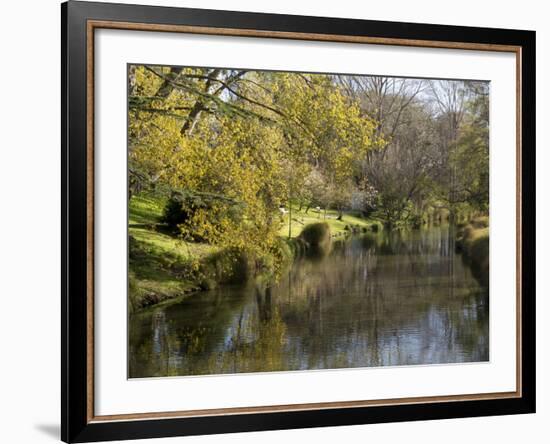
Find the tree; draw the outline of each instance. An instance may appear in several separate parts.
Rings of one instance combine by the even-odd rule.
[[[440,161],[441,167],[436,180],[439,192],[439,198],[445,202],[451,212],[451,218],[455,217],[460,206],[467,205],[482,209],[488,205],[489,144],[488,135],[489,128],[488,115],[488,83],[484,82],[464,81],[444,82],[432,82],[431,93],[434,101],[440,144]]]
[[[377,122],[376,133],[386,142],[378,149],[369,151],[363,163],[363,174],[358,183],[365,179],[376,191],[377,211],[388,226],[419,219],[429,206],[450,208],[452,217],[463,205],[481,208],[488,197],[487,189],[488,181],[488,84],[484,82],[437,80],[432,81],[371,76],[340,76],[339,80],[347,94],[360,102],[362,111],[374,117]]]
[[[375,122],[361,111],[359,103],[346,96],[334,77],[325,75],[263,72],[219,69],[136,66],[129,70],[129,159],[132,191],[149,187],[171,195],[188,196],[181,203],[191,202],[178,226],[181,236],[189,240],[201,240],[225,249],[243,250],[259,260],[270,255],[276,246],[280,227],[279,206],[320,199],[319,194],[327,195],[327,187],[331,187],[330,203],[341,212],[345,209],[361,169],[361,159],[379,143],[375,136]],[[289,217],[289,232],[292,228],[292,216]]]

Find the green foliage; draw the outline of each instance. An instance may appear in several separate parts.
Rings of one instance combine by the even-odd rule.
[[[295,258],[301,257],[306,255],[308,247],[307,243],[303,239],[299,237],[297,238],[292,238],[287,240],[287,246],[291,255],[290,257]]]
[[[214,289],[218,284],[240,283],[245,282],[254,272],[255,262],[242,251],[236,250],[222,250],[204,258],[200,265],[197,276],[201,289]]]
[[[471,226],[476,229],[483,228],[488,228],[489,226],[489,217],[487,216],[481,216],[473,219],[470,223]]]
[[[199,68],[179,68],[135,66],[132,70],[129,112],[130,169],[137,179],[131,182],[131,192],[138,193],[145,187],[176,191],[180,194],[167,202],[162,220],[185,239],[205,242],[223,249],[237,249],[258,260],[271,260],[281,226],[278,208],[293,200],[298,200],[310,206],[314,203],[337,209],[341,218],[343,209],[348,209],[355,178],[361,170],[361,161],[369,151],[380,146],[381,142],[375,135],[375,121],[361,111],[359,103],[346,95],[333,77],[326,75],[256,72]]]
[[[162,222],[166,224],[171,231],[175,233],[183,233],[185,238],[197,241],[209,241],[208,233],[200,226],[196,227],[196,223],[202,213],[208,213],[210,217],[209,221],[211,229],[223,230],[222,225],[224,221],[214,217],[223,209],[223,217],[230,220],[234,223],[240,223],[242,220],[242,206],[237,202],[224,196],[203,193],[181,192],[173,192],[171,197],[167,201],[163,211]]]
[[[326,245],[330,243],[331,237],[330,227],[327,223],[323,222],[308,225],[303,229],[299,237],[304,240],[308,244],[312,246],[321,246]]]
[[[162,221],[167,224],[170,230],[176,233],[179,225],[184,223],[190,219],[190,213],[186,207],[182,204],[181,200],[174,197],[171,197],[167,202],[163,212]]]
[[[146,288],[147,267],[168,275],[162,289],[147,289],[148,295],[177,291],[176,279],[209,288],[238,274],[242,279],[251,274],[266,273],[278,277],[289,257],[299,256],[306,245],[330,245],[330,238],[352,233],[378,229],[371,216],[391,227],[406,225],[420,226],[428,220],[430,208],[444,207],[454,215],[460,212],[486,213],[488,209],[488,91],[485,83],[462,81],[435,82],[431,99],[423,81],[318,74],[132,65],[129,70],[129,115],[128,124],[129,158],[130,233],[134,243],[130,266],[133,278],[132,288]],[[461,100],[457,107],[433,106],[448,103],[440,99],[444,91]],[[292,239],[282,244],[281,235]],[[411,92],[408,83],[419,87]]]
[[[473,264],[471,268],[474,275],[483,286],[488,287],[489,283],[489,226],[488,228],[489,220],[487,217],[479,217],[474,219],[460,230],[457,237],[457,247],[463,254],[465,259]]]

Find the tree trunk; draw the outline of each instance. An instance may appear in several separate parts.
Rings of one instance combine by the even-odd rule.
[[[190,135],[193,131],[202,111],[205,109],[205,104],[201,98],[198,98],[190,112],[184,124],[181,129],[181,134],[186,134]],[[214,88],[216,84],[215,80],[219,77],[222,72],[222,69],[215,69],[208,74],[209,79],[205,82],[204,91],[205,94],[212,94]]]
[[[136,67],[135,65],[130,65],[128,69],[128,81],[129,79],[128,90],[129,96],[134,96],[135,94],[136,77],[135,73]]]
[[[292,236],[292,206],[290,200],[289,201],[289,229],[288,238],[290,239]]]
[[[154,96],[164,98],[168,97],[174,88],[173,83],[169,81],[176,81],[178,77],[181,73],[184,67],[176,67],[170,69],[170,72],[166,76],[166,78],[161,85]]]

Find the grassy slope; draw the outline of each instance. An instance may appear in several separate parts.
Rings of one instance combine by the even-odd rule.
[[[148,196],[133,196],[130,202],[129,209],[129,234],[139,241],[148,244],[161,250],[169,254],[177,256],[184,260],[191,256],[198,257],[214,252],[214,247],[205,244],[186,242],[156,229],[161,219],[165,201],[161,199]]]
[[[183,279],[190,258],[205,258],[218,251],[215,247],[205,244],[182,241],[176,237],[162,231],[161,219],[165,201],[156,197],[144,195],[138,195],[131,198],[129,206],[129,235],[132,239],[130,245],[131,249],[130,260],[130,304],[134,310],[188,293],[199,288],[199,283]],[[293,207],[292,237],[297,237],[306,225],[325,221],[330,227],[332,236],[342,236],[347,233],[346,226],[354,226],[367,229],[377,222],[345,214],[341,221],[337,220],[337,211],[328,210],[320,214],[311,209],[308,214]],[[283,217],[284,223],[280,231],[281,238],[288,238],[288,214]]]
[[[193,291],[197,289],[197,283],[180,278],[190,257],[202,257],[214,251],[212,247],[206,244],[188,243],[158,230],[164,204],[164,200],[143,195],[131,197],[129,208],[129,234],[133,239],[131,244],[132,250],[130,257],[130,304],[136,309]]]

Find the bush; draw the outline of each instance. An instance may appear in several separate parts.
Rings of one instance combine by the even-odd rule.
[[[459,231],[457,242],[457,250],[462,252],[465,258],[472,266],[471,268],[474,275],[483,286],[488,287],[489,283],[489,237],[488,218],[485,217],[474,220]]]
[[[298,238],[307,244],[307,252],[308,256],[321,258],[329,254],[332,246],[330,227],[327,223],[316,223],[305,226]]]
[[[210,255],[205,258],[201,263],[199,273],[199,284],[202,289],[213,289],[219,284],[233,284],[245,282],[254,272],[254,261],[243,251],[235,249],[226,249]]]
[[[296,258],[304,256],[306,254],[308,246],[304,239],[297,237],[299,238],[293,238],[289,239],[286,241],[289,249],[293,258]]]
[[[242,219],[242,208],[240,204],[223,196],[211,194],[187,192],[173,192],[171,198],[166,202],[161,220],[168,228],[172,233],[180,233],[179,226],[186,223],[186,230],[190,235],[194,241],[203,242],[207,240],[197,233],[193,227],[192,220],[198,210],[207,211],[209,224],[221,231],[221,224],[220,217],[234,221],[238,221]]]
[[[410,223],[413,229],[420,229],[422,225],[423,221],[422,219],[422,215],[418,214],[415,214],[410,217]]]
[[[327,223],[323,222],[319,223],[310,224],[304,227],[299,237],[309,244],[311,246],[322,246],[330,242],[331,238],[330,226]]]
[[[194,211],[197,207],[190,201],[181,195],[173,194],[164,207],[163,214],[161,221],[166,224],[171,231],[176,232],[178,231],[178,225],[182,224],[190,220],[193,215]]]
[[[470,224],[474,229],[487,228],[489,225],[489,217],[487,216],[483,216],[473,219],[470,223]]]

